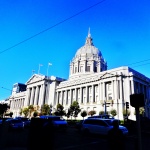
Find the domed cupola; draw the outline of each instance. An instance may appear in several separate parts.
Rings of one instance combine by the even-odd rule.
[[[88,34],[88,35],[86,39],[85,45],[78,49],[76,53],[74,58],[73,58],[71,63],[70,64],[70,76],[68,77],[78,77],[82,75],[86,75],[101,72],[107,70],[107,63],[103,58],[101,52],[94,46],[90,32],[90,28]]]

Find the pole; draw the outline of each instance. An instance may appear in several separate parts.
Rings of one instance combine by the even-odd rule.
[[[40,63],[39,66],[38,73],[39,75],[40,69]]]
[[[135,107],[136,111],[136,115],[137,129],[137,136],[138,138],[136,142],[137,142],[139,143],[135,143],[138,144],[138,150],[142,150],[141,138],[141,134],[140,121],[139,108],[140,107]]]
[[[106,99],[104,104],[105,106],[105,116],[107,112],[107,110],[106,103]]]
[[[40,67],[44,65],[40,64],[39,64],[38,75],[40,72]]]
[[[48,63],[47,72],[47,76],[48,78],[48,73],[49,65]]]
[[[48,74],[49,66],[53,64],[49,63],[48,62],[47,72],[47,76],[48,78]]]

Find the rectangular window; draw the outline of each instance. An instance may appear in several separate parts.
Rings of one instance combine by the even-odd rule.
[[[70,96],[70,91],[68,91],[68,96]]]
[[[89,87],[89,92],[91,95],[92,91],[92,87]]]
[[[83,94],[86,94],[86,88],[83,88]]]
[[[75,67],[75,73],[77,73],[77,67]]]
[[[108,90],[111,91],[112,89],[111,83],[109,83],[108,86]]]
[[[87,72],[90,72],[90,66],[87,66]]]
[[[95,91],[97,94],[98,90],[98,86],[95,86]]]
[[[83,72],[83,66],[80,67],[80,72]]]

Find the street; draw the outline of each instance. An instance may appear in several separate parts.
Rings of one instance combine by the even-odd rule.
[[[84,136],[80,133],[73,127],[68,127],[68,129],[66,132],[60,131],[55,133],[54,140],[54,150],[85,150],[83,149],[90,150],[99,150],[99,149],[103,150],[108,150],[108,146],[107,141],[105,137],[92,135],[86,136]],[[0,150],[27,150],[27,146],[29,130],[27,129],[22,130],[24,131],[18,131],[6,132],[5,127],[1,134],[1,148]],[[134,135],[130,135],[126,140],[126,144],[125,146],[127,150],[136,150],[136,145],[135,140],[136,136]],[[148,135],[142,135],[142,150],[149,150],[150,144],[150,136]],[[36,138],[42,138],[40,135]],[[48,145],[46,146],[49,146],[48,143],[44,143]],[[18,149],[16,148],[19,147]]]

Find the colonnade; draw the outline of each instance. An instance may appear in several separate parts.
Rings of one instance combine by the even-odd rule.
[[[19,99],[11,100],[10,103],[10,108],[14,110],[17,110],[23,107],[24,105],[25,98],[17,98]]]
[[[40,106],[44,104],[45,104],[46,98],[46,94],[48,94],[48,92],[46,88],[48,86],[45,84],[41,84],[43,85],[38,85],[30,87],[27,88],[27,93],[26,102],[26,106],[32,105],[36,105]]]

